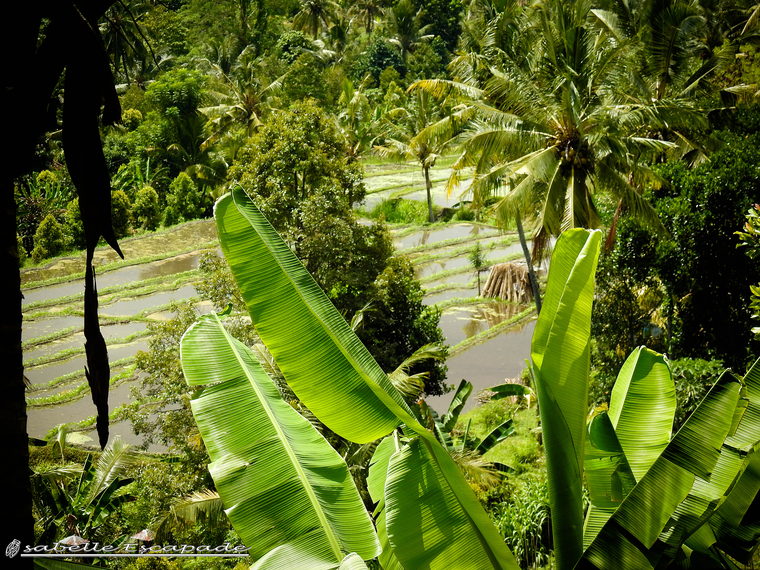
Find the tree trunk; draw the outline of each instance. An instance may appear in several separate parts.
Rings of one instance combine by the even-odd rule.
[[[0,190],[2,229],[2,247],[0,251],[0,279],[2,295],[6,302],[0,317],[0,358],[4,366],[3,396],[0,400],[0,430],[4,439],[4,465],[0,472],[0,488],[3,489],[5,516],[2,517],[0,551],[4,550],[14,540],[19,540],[21,549],[34,543],[31,488],[28,473],[29,461],[25,391],[23,368],[23,354],[21,344],[22,320],[20,278],[16,245],[16,218],[12,179],[6,173],[2,178]],[[32,559],[16,557],[10,559],[13,568],[32,568]]]
[[[541,306],[541,301],[539,289],[530,254],[526,241],[519,211],[516,211],[515,218],[517,228],[520,242],[528,268],[530,282],[536,306],[537,314],[540,314]]]
[[[431,190],[432,186],[429,175],[429,167],[423,167],[424,172],[425,176],[427,196],[427,201],[429,217],[429,222],[433,223],[435,220],[433,212],[432,203]]]

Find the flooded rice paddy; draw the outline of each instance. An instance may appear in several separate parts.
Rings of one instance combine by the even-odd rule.
[[[448,382],[455,384],[464,377],[475,385],[475,391],[495,385],[520,373],[528,356],[534,322],[529,318],[504,327],[495,337],[471,344],[472,339],[515,316],[526,307],[497,301],[467,302],[478,296],[475,275],[466,256],[479,240],[490,263],[522,254],[516,236],[502,235],[493,227],[472,223],[460,223],[432,229],[404,229],[392,231],[397,251],[409,253],[426,293],[425,305],[442,304],[441,327],[450,347],[464,342],[447,362],[449,369]],[[130,390],[138,380],[132,366],[137,351],[148,349],[150,339],[146,334],[148,322],[172,318],[169,303],[187,301],[198,304],[198,296],[193,284],[202,250],[218,247],[213,219],[184,224],[160,233],[123,240],[124,262],[109,248],[99,248],[95,256],[98,289],[101,293],[101,330],[108,344],[113,377],[119,374],[126,376],[111,385],[109,409],[130,402]],[[82,311],[84,255],[58,260],[46,266],[22,271],[24,318],[22,333],[25,350],[26,375],[32,386],[29,391],[28,430],[31,436],[43,437],[58,424],[80,422],[96,414],[83,373],[85,361]],[[382,190],[369,196],[379,200],[404,187],[425,187],[420,169],[408,168],[402,173],[397,165],[379,165],[368,168],[366,183],[369,190]],[[110,432],[132,443],[140,443],[140,437],[133,434],[129,422],[115,421]],[[434,200],[441,206],[442,190],[450,170],[443,167],[434,173]],[[87,429],[70,434],[73,441],[93,443],[97,438]],[[446,411],[451,394],[427,400],[438,412]],[[42,406],[33,400],[53,396],[64,400],[60,403]],[[208,302],[199,304],[199,312],[209,312]],[[481,275],[481,284],[487,279],[487,271]]]

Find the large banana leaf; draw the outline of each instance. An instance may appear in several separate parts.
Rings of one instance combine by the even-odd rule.
[[[258,333],[278,364],[286,380],[296,394],[313,413],[334,432],[357,443],[365,443],[387,435],[400,423],[394,409],[412,415],[403,399],[364,346],[303,266],[239,186],[216,202],[214,214],[223,251],[242,294]]]
[[[654,568],[667,550],[686,538],[682,531],[670,526],[671,516],[692,491],[696,480],[709,481],[719,461],[724,440],[734,427],[734,416],[742,394],[743,385],[740,380],[728,374],[724,374],[646,473],[629,493],[584,553],[579,569],[588,567],[639,570]]]
[[[426,496],[426,504],[443,526],[461,519],[466,521],[451,538],[451,543],[464,553],[472,543],[482,550],[493,568],[518,568],[513,557],[454,462],[432,434],[416,420],[398,392],[305,269],[240,187],[216,202],[215,216],[223,249],[258,332],[279,365],[287,381],[312,412],[334,431],[355,442],[368,442],[388,433],[401,421],[426,441],[432,469],[454,502],[439,500],[441,496]],[[426,534],[409,534],[407,541],[426,541]],[[404,530],[413,533],[424,529],[409,527]],[[387,509],[388,521],[392,511]]]
[[[740,562],[747,564],[760,538],[760,501],[757,496],[760,489],[760,455],[758,451],[760,436],[760,361],[758,359],[744,377],[749,396],[749,403],[735,434],[726,439],[724,447],[729,446],[735,449],[750,452],[745,460],[741,474],[725,500],[718,507],[715,515],[709,521],[718,547]]]
[[[675,387],[669,367],[663,356],[645,347],[639,347],[632,352],[621,369],[612,391],[609,409],[610,420],[636,480],[640,480],[669,443],[671,436],[676,405]]]
[[[607,413],[603,412],[592,418],[589,424],[584,457],[585,477],[588,484],[590,503],[585,522],[583,539],[584,549],[588,547],[636,483],[624,451],[620,443]]]
[[[377,446],[369,468],[369,475],[367,479],[368,490],[372,499],[377,505],[375,511],[377,534],[382,548],[382,552],[379,557],[379,562],[384,570],[405,570],[394,553],[387,536],[385,502],[385,486],[389,462],[392,455],[397,452],[394,437],[387,437]]]
[[[339,567],[346,554],[355,552],[365,559],[372,559],[381,552],[373,527],[343,460],[305,418],[281,400],[278,390],[249,349],[226,332],[215,314],[200,318],[186,333],[181,342],[181,355],[184,374],[190,386],[211,384],[191,405],[212,462],[209,467],[231,522],[254,558],[260,558],[255,568],[335,569]]]
[[[419,568],[448,570],[452,568],[520,568],[507,548],[498,548],[491,542],[493,538],[481,531],[492,531],[499,538],[492,523],[488,526],[480,521],[473,525],[471,517],[486,513],[461,502],[463,495],[444,474],[456,465],[447,453],[437,454],[433,443],[426,438],[415,438],[391,457],[385,486],[386,518],[388,537],[398,559],[405,568]],[[466,486],[464,479],[460,476],[459,480]]]
[[[594,278],[601,236],[599,232],[574,229],[563,233],[557,242],[553,256],[543,307],[535,329],[531,349],[547,462],[547,473],[556,560],[559,569],[572,568],[583,552],[583,514],[582,473],[588,394],[590,320],[593,297]]]

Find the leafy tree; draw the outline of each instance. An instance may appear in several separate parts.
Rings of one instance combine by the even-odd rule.
[[[351,211],[351,205],[364,198],[361,165],[347,161],[347,145],[335,122],[312,102],[295,104],[289,111],[274,113],[271,118],[239,153],[238,159],[230,170],[230,178],[244,186],[269,215],[272,223],[293,247],[309,271],[329,293],[335,286],[338,291],[356,286],[349,276],[360,274],[365,287],[371,283],[387,262],[391,249],[384,244],[374,256],[365,255],[379,243],[389,244],[387,237],[377,242],[382,232],[377,228],[360,226]],[[373,264],[376,268],[365,273],[363,269],[356,273],[350,268]]]
[[[414,270],[409,260],[403,257],[394,257],[377,277],[361,300],[371,304],[364,312],[363,322],[356,333],[384,371],[391,371],[400,366],[406,356],[411,354],[419,347],[430,344],[443,344],[445,339],[439,326],[440,310],[423,304],[424,291],[415,276]],[[447,369],[442,361],[425,361],[414,364],[410,370],[410,374],[426,373],[424,392],[428,395],[439,395],[446,392],[447,386],[445,382]],[[443,353],[444,360],[448,353],[447,348]]]
[[[159,225],[161,221],[161,214],[158,195],[154,189],[150,186],[143,186],[137,193],[132,209],[132,214],[138,226],[149,231],[155,230]]]
[[[181,172],[170,185],[169,191],[166,201],[166,207],[163,218],[163,225],[168,226],[199,218],[207,210],[206,198],[204,194],[196,185],[188,174]]]
[[[757,212],[760,212],[760,206],[756,203],[753,208],[749,210],[745,224],[743,228],[745,232],[737,231],[736,233],[739,237],[741,242],[737,247],[743,246],[748,248],[744,250],[750,259],[755,260],[760,253],[760,217]],[[752,318],[756,319],[760,318],[760,283],[756,285],[750,285],[751,298],[750,308],[753,312]],[[753,327],[752,331],[755,336],[755,340],[760,340],[760,327]]]
[[[279,36],[275,49],[276,56],[291,65],[305,50],[312,50],[314,46],[313,42],[302,32],[297,30],[289,30]]]
[[[461,0],[414,0],[414,6],[423,12],[421,21],[431,35],[440,38],[448,51],[453,52],[456,47],[460,32],[460,25],[463,18],[464,4]]]
[[[33,261],[37,263],[47,258],[60,255],[66,249],[66,240],[61,226],[52,214],[48,214],[40,224],[34,236],[34,248],[31,253]]]
[[[399,51],[383,37],[377,36],[369,43],[367,50],[358,57],[353,64],[351,76],[355,82],[359,82],[363,81],[366,75],[370,74],[376,83],[379,82],[380,74],[389,67],[395,68],[403,79],[407,70],[406,65]]]
[[[747,361],[751,337],[750,286],[760,281],[760,269],[753,264],[748,264],[733,234],[742,223],[744,213],[760,199],[755,181],[756,165],[760,163],[756,142],[758,134],[747,137],[725,134],[723,147],[715,153],[712,160],[690,171],[677,162],[664,164],[660,171],[669,183],[667,187],[653,193],[651,198],[671,236],[667,239],[651,237],[651,243],[643,242],[641,247],[656,247],[657,257],[653,269],[664,285],[667,293],[667,311],[672,355],[699,358],[710,357],[722,360],[729,366],[740,367]],[[631,252],[636,256],[640,249]]]

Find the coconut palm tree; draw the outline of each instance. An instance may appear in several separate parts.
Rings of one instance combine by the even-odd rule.
[[[659,180],[646,165],[646,160],[675,148],[675,143],[663,140],[658,131],[688,126],[705,126],[705,115],[694,103],[682,98],[645,99],[631,87],[631,43],[612,29],[598,29],[589,24],[590,4],[581,2],[569,4],[553,0],[524,9],[516,22],[517,45],[532,48],[519,54],[494,46],[476,57],[461,56],[454,65],[458,81],[429,80],[415,85],[440,97],[453,91],[467,98],[473,118],[460,138],[462,152],[449,183],[450,188],[458,183],[464,167],[475,167],[475,176],[469,189],[477,206],[493,195],[501,198],[494,211],[504,225],[518,213],[534,220],[534,256],[541,253],[549,237],[573,227],[597,227],[601,224],[595,203],[600,192],[611,194],[627,211],[655,229],[661,228],[655,210],[640,194],[645,183],[659,184]]]
[[[425,33],[430,29],[430,25],[422,26],[422,20],[424,13],[421,9],[417,10],[411,0],[400,0],[393,7],[388,10],[389,24],[392,31],[392,37],[391,41],[401,49],[401,54],[404,61],[406,60],[408,53],[413,52],[416,45],[422,42],[430,40],[433,36]]]
[[[336,3],[329,0],[301,0],[301,10],[296,15],[293,20],[293,28],[307,32],[312,35],[315,41],[318,37],[319,32],[322,27],[329,28],[334,16],[334,13],[338,7]]]
[[[358,18],[358,20],[364,23],[365,31],[367,35],[371,34],[376,19],[382,15],[387,4],[386,0],[358,0],[351,5],[350,14]]]
[[[262,123],[261,118],[269,108],[266,104],[266,99],[281,86],[285,75],[269,82],[262,75],[262,58],[255,58],[253,49],[247,48],[238,56],[228,75],[220,67],[210,62],[206,62],[210,74],[217,79],[217,88],[210,93],[215,100],[215,105],[199,108],[199,112],[206,116],[211,133],[201,146],[204,150],[220,141],[223,137],[237,128],[244,129],[246,137],[250,137]]]
[[[452,141],[431,135],[431,127],[444,118],[444,109],[447,103],[437,101],[424,90],[417,90],[408,102],[407,107],[400,107],[392,110],[385,114],[388,126],[388,134],[385,138],[385,145],[375,146],[375,151],[378,155],[389,158],[401,158],[417,160],[421,165],[425,178],[429,219],[430,224],[435,221],[432,205],[430,171],[442,151]]]

